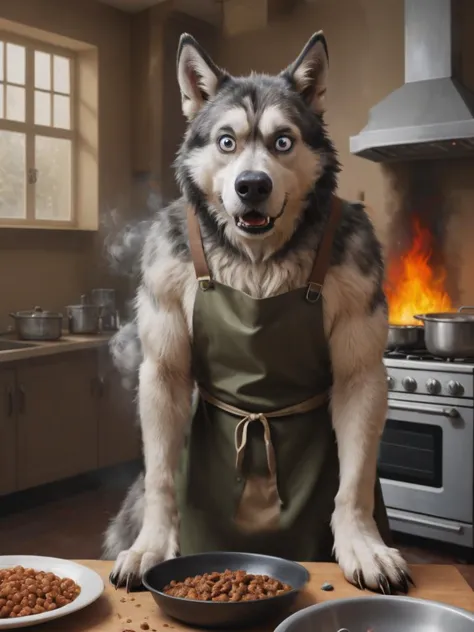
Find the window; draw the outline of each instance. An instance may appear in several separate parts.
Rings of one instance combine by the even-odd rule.
[[[14,37],[0,33],[0,224],[5,225],[45,226],[63,224],[71,226],[75,224],[74,191],[76,142],[75,138],[74,83],[75,58],[73,52]]]

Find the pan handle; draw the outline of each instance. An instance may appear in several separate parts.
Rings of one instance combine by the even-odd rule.
[[[458,313],[460,313],[464,311],[470,310],[474,310],[474,306],[462,306],[458,308]]]
[[[413,318],[422,322],[425,322],[425,316],[421,315],[414,315]]]

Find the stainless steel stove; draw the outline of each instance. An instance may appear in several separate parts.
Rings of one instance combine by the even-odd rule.
[[[474,548],[474,467],[474,360],[443,360],[422,352],[409,354],[394,351],[386,354],[385,361],[389,391],[389,411],[379,453],[378,469],[391,526],[395,531]]]

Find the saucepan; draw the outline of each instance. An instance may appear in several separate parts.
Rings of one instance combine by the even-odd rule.
[[[424,337],[426,347],[431,354],[435,356],[449,358],[474,358],[474,314],[465,314],[464,312],[469,310],[474,311],[474,307],[470,306],[462,306],[455,312],[429,313],[415,316],[416,319],[424,322]]]
[[[382,597],[365,597],[340,599],[309,607],[292,615],[277,627],[275,632],[415,632],[472,632],[474,628],[474,614],[441,603],[406,597],[384,596]]]
[[[63,317],[61,313],[50,311],[45,311],[39,306],[34,308],[34,310],[20,311],[9,314],[15,320],[15,328],[19,338],[24,340],[47,341],[53,341],[61,338],[62,333]]]
[[[419,325],[390,325],[388,334],[387,347],[388,350],[393,350],[397,349],[404,350],[409,350],[424,349],[424,333],[423,326]]]

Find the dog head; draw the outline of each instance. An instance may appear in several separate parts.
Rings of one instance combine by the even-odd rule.
[[[325,135],[323,114],[328,64],[327,44],[321,31],[312,36],[294,62],[277,76],[252,74],[247,77],[233,77],[214,63],[209,56],[189,34],[183,34],[179,44],[177,70],[184,114],[188,121],[188,128],[177,159],[177,177],[185,196],[200,210],[205,209],[207,224],[213,224],[233,245],[262,248],[267,245],[273,250],[287,242],[304,218],[308,198],[326,169],[337,164],[333,147]]]

